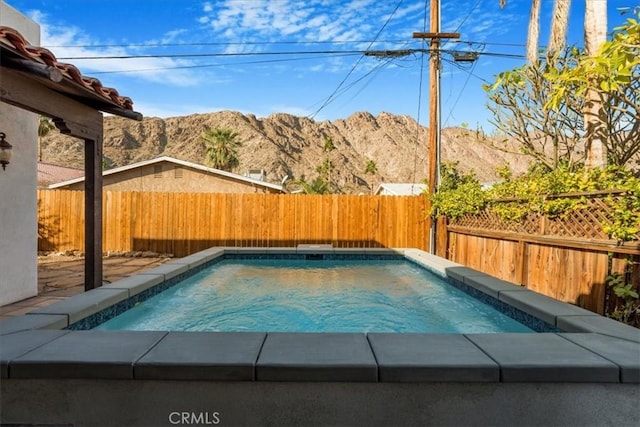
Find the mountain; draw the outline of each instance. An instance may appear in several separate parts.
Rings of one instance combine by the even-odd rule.
[[[238,140],[243,143],[239,151],[240,166],[234,172],[243,174],[250,169],[264,169],[270,182],[280,183],[285,178],[311,180],[317,176],[316,168],[328,157],[336,167],[330,178],[346,193],[369,192],[381,182],[422,182],[428,175],[428,128],[420,126],[411,117],[381,113],[376,117],[366,112],[358,112],[345,119],[317,122],[308,118],[279,113],[263,118],[231,111],[208,113],[163,119],[151,117],[138,122],[119,117],[109,116],[104,118],[104,151],[106,166],[112,168],[165,155],[206,165],[205,147],[199,137],[205,129],[228,128],[239,134]],[[473,170],[481,181],[495,181],[494,168],[508,163],[516,174],[525,171],[529,160],[523,155],[509,154],[490,148],[485,142],[492,139],[481,132],[460,128],[447,128],[442,131],[441,150],[443,162],[459,161],[459,170],[466,172]],[[43,139],[43,161],[73,167],[83,167],[83,153],[82,142],[53,131]],[[373,175],[363,173],[368,160],[374,160],[379,173]],[[327,137],[332,139],[335,150],[325,154],[323,148]]]

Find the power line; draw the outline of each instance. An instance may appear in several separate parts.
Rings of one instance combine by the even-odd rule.
[[[336,94],[344,84],[351,74],[354,72],[358,65],[364,57],[362,54],[354,64],[351,69],[337,87],[332,93],[323,103],[310,117],[312,119],[327,105],[331,102]],[[382,27],[375,36],[373,42],[372,40],[367,49],[368,51],[378,38],[382,32],[386,27],[404,0],[400,0]]]
[[[385,50],[381,51],[363,50],[336,50],[314,51],[285,51],[263,52],[223,53],[189,54],[142,55],[123,55],[101,56],[85,56],[61,57],[56,59],[69,61],[74,60],[93,60],[152,59],[167,58],[171,59],[192,58],[223,57],[271,56],[294,55],[342,55],[387,56],[392,57],[405,56],[419,52],[425,53],[430,51],[427,49],[400,49],[396,50]],[[474,51],[479,55],[518,59],[525,59],[525,54],[514,54],[499,52],[494,52]],[[439,52],[451,54],[461,52],[453,49],[440,49]]]
[[[445,126],[447,125],[449,120],[452,116],[453,115],[453,111],[457,105],[461,98],[469,82],[470,78],[473,74],[473,70],[474,70],[478,62],[474,62],[460,91],[458,95],[450,109],[449,113],[445,121]]]
[[[481,0],[476,0],[476,2],[473,7],[469,10],[467,14],[460,23],[457,27],[453,32],[455,33],[459,32],[460,29],[469,18],[472,14],[479,4]]]
[[[96,72],[92,72],[91,75],[106,74],[133,73],[139,72],[160,71],[179,69],[191,69],[204,68],[225,67],[241,65],[248,65],[261,64],[274,63],[298,61],[320,59],[326,58],[329,56],[318,56],[316,57],[290,58],[284,59],[263,60],[259,61],[236,62],[232,64],[211,64],[191,65],[153,68],[124,70],[119,70]],[[340,55],[340,54],[330,56],[332,57],[351,56],[358,55],[349,53],[349,54]]]
[[[102,71],[91,72],[94,74],[107,74],[130,73],[156,71],[184,69],[189,69],[208,68],[243,65],[248,65],[272,63],[322,59],[332,57],[342,57],[360,55],[377,51],[323,51],[326,53],[316,56],[294,58],[277,59],[216,64],[182,65],[160,67],[137,69]],[[476,52],[480,55],[517,59],[525,59],[524,55],[509,54],[496,52]],[[407,55],[419,52],[428,52],[428,50],[422,49],[402,49],[401,52]],[[89,59],[116,59],[109,57],[90,57]],[[443,50],[442,52],[451,54],[458,51],[452,50]],[[303,55],[318,53],[318,51],[309,51]],[[283,56],[286,52],[274,53]],[[454,61],[448,61],[443,58],[444,61],[454,64]],[[385,56],[383,55],[368,55],[371,56]],[[261,53],[261,55],[268,55],[268,53]],[[68,60],[77,58],[65,58]],[[479,77],[478,78],[486,82],[487,81]],[[243,55],[244,56],[251,56],[251,54]],[[390,57],[395,55],[389,55]]]
[[[60,60],[70,60],[125,59],[174,58],[188,58],[211,57],[225,57],[248,56],[290,55],[326,54],[361,54],[366,51],[359,50],[345,51],[327,50],[329,51],[288,51],[266,52],[246,52],[224,53],[185,54],[165,54],[143,55],[120,55],[98,56],[86,56],[64,57],[56,58]]]
[[[333,41],[286,41],[264,42],[208,42],[186,43],[140,43],[118,44],[103,44],[81,45],[50,45],[45,47],[50,48],[89,48],[128,47],[180,47],[209,46],[227,46],[246,45],[250,46],[257,45],[302,45],[325,44],[350,44],[371,43],[371,40],[335,40]],[[378,43],[405,43],[407,40],[379,40]]]
[[[81,48],[85,49],[96,48],[128,47],[133,48],[146,48],[185,47],[212,46],[258,46],[281,45],[322,45],[345,44],[383,43],[394,44],[406,44],[412,40],[401,39],[396,40],[346,40],[324,41],[285,41],[263,42],[210,42],[188,43],[142,43],[120,44],[103,44],[81,45],[45,45],[44,47],[51,49],[70,48]],[[477,45],[498,46],[525,47],[525,43],[512,43],[481,41],[449,40],[448,43],[479,44]],[[541,44],[541,48],[545,47]]]

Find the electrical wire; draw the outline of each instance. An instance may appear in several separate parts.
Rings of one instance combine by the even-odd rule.
[[[363,53],[354,64],[351,69],[333,92],[313,114],[309,118],[313,119],[315,116],[331,102],[332,102],[336,94],[355,70],[361,61],[364,57]],[[382,32],[386,27],[399,8],[403,1],[404,0],[400,0],[396,6],[374,38],[367,48],[368,51],[378,38]]]
[[[469,10],[467,14],[453,32],[458,33],[461,28],[464,24],[467,21],[478,6],[481,0],[476,0],[476,2],[473,7]],[[446,39],[445,42],[442,47],[445,47],[451,39]]]
[[[279,59],[255,61],[237,62],[230,64],[212,64],[190,65],[167,67],[140,69],[123,70],[101,71],[90,73],[93,75],[108,74],[131,73],[172,70],[181,69],[213,68],[216,67],[229,67],[229,66],[262,64],[301,61],[320,59],[324,59],[330,57],[353,56],[358,54],[345,54],[343,55],[338,55],[310,57],[294,58]]]
[[[98,59],[102,60],[107,59],[133,59],[166,58],[188,58],[211,57],[226,57],[249,56],[289,55],[325,54],[334,54],[338,53],[345,54],[360,54],[365,52],[361,50],[345,51],[289,51],[267,52],[245,52],[223,53],[184,54],[164,54],[142,55],[121,55],[99,56],[86,56],[64,57],[56,58],[60,60],[94,60]]]
[[[477,61],[475,61],[472,66],[462,87],[457,97],[454,102],[449,111],[449,113],[445,121],[444,126],[448,125],[449,120],[452,116],[454,110],[461,98],[467,86],[475,68],[477,64]],[[463,70],[466,71],[468,70]]]
[[[284,41],[262,42],[210,42],[188,43],[140,43],[118,44],[103,44],[81,45],[48,45],[42,46],[50,49],[71,48],[105,48],[120,47],[143,48],[186,47],[211,46],[256,46],[279,45],[321,45],[344,44],[362,44],[376,42],[371,40],[335,40],[333,41]],[[497,46],[525,47],[525,43],[510,43],[481,41],[483,42],[475,41],[448,40],[448,43],[462,43],[481,44]],[[396,40],[377,40],[377,43],[398,44],[406,44],[407,40],[402,39]]]
[[[319,59],[362,55],[368,51],[324,51],[324,55],[305,57],[254,61],[238,62],[221,64],[180,65],[151,68],[104,71],[95,71],[91,74],[108,74],[129,73],[170,70],[207,68],[231,66],[287,62]],[[500,53],[496,52],[475,52],[482,56],[489,56],[514,59],[525,59],[524,55]],[[91,57],[85,59],[116,59],[109,57]],[[443,50],[440,52],[452,54],[459,51],[453,50]],[[304,54],[318,53],[311,51]],[[285,51],[276,55],[284,55]],[[78,59],[76,58],[65,58],[68,59]],[[444,57],[442,61],[447,61]],[[263,55],[268,56],[265,52]],[[421,50],[413,50],[416,52]],[[394,58],[397,60],[400,58]]]
[[[44,47],[51,48],[98,48],[121,47],[174,47],[215,46],[235,46],[240,45],[244,46],[277,45],[303,45],[326,44],[350,44],[371,43],[371,40],[335,40],[333,41],[292,41],[248,42],[209,42],[187,43],[140,43],[118,44],[104,44],[82,45],[50,45]],[[405,43],[405,40],[379,40],[378,43]]]
[[[480,76],[467,69],[460,67],[459,64],[454,61],[443,59],[443,61],[452,65],[453,65],[458,68],[462,71],[469,73],[470,75],[487,84],[491,84],[491,82]]]

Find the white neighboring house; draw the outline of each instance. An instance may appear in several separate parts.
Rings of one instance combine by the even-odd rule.
[[[37,177],[37,115],[4,102],[0,102],[0,131],[6,134],[6,139],[13,147],[11,159],[5,170],[0,169],[0,226],[2,230],[0,238],[0,306],[37,295],[37,204],[36,199]],[[40,29],[39,25],[8,5],[4,1],[0,1],[0,25],[14,28],[33,44],[40,45]]]
[[[419,195],[423,193],[427,190],[427,185],[420,183],[381,183],[377,188],[374,194],[377,195],[402,196]]]

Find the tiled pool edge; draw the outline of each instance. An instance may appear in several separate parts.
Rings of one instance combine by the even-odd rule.
[[[46,378],[58,377],[54,368],[56,360],[37,353],[69,340],[61,351],[80,344],[100,331],[72,331],[51,339],[50,329],[61,329],[69,326],[78,313],[93,315],[116,301],[155,290],[160,283],[168,286],[188,269],[201,267],[228,254],[320,253],[325,254],[402,255],[442,277],[457,280],[466,286],[515,306],[520,310],[542,318],[568,332],[539,334],[495,334],[489,339],[474,334],[452,335],[444,338],[428,334],[263,334],[251,340],[262,339],[258,353],[241,354],[242,366],[252,366],[254,380],[315,381],[324,378],[329,381],[430,381],[469,381],[474,371],[483,372],[483,381],[539,381],[548,374],[558,382],[640,382],[640,361],[625,360],[624,355],[640,347],[640,331],[582,309],[559,302],[468,268],[414,249],[367,249],[225,248],[213,248],[190,256],[172,261],[142,274],[106,286],[20,317],[12,324],[0,323],[1,340],[7,343],[18,341],[22,347],[0,350],[3,378],[33,378],[31,372],[48,372]],[[229,371],[239,370],[229,358],[230,347],[222,344],[222,353],[211,356],[211,348],[201,354],[202,362],[211,369],[224,358],[224,366],[215,368],[221,377],[212,376],[202,367],[203,375],[212,380],[247,380],[246,376],[235,378]],[[189,336],[179,333],[167,333],[132,360],[118,360],[128,366],[125,377],[130,379],[139,378],[135,371],[149,361],[144,359],[147,353],[172,351],[167,341]],[[296,348],[299,339],[309,339],[310,345],[319,344],[318,353],[302,354],[284,353],[289,359],[276,364],[268,352],[270,342],[281,341],[283,348]],[[323,362],[321,349],[341,347],[340,340],[351,335],[355,341],[346,348],[351,356],[338,363]],[[536,349],[542,346],[550,351],[560,351],[572,355],[573,364],[548,364],[549,354],[536,358]],[[224,344],[226,337],[237,344],[250,335],[223,333],[192,333],[194,337],[204,337],[205,348],[208,335]],[[175,372],[190,364],[183,360],[164,360],[165,369],[155,369],[156,374],[164,372],[175,379]],[[476,354],[478,363],[475,367],[472,359],[451,363],[449,353],[460,353],[461,349]],[[511,358],[514,340],[518,340],[522,359],[526,359],[528,367],[516,367]],[[393,356],[394,339],[401,339],[405,354]],[[114,362],[90,356],[85,362],[97,366]],[[137,343],[136,332],[121,333],[124,342]],[[437,345],[439,352],[434,354],[425,344]],[[415,360],[406,359],[412,350]],[[386,360],[381,359],[382,354],[392,355]],[[162,375],[158,374],[152,379],[163,380]],[[83,364],[83,360],[74,360],[75,364]]]

